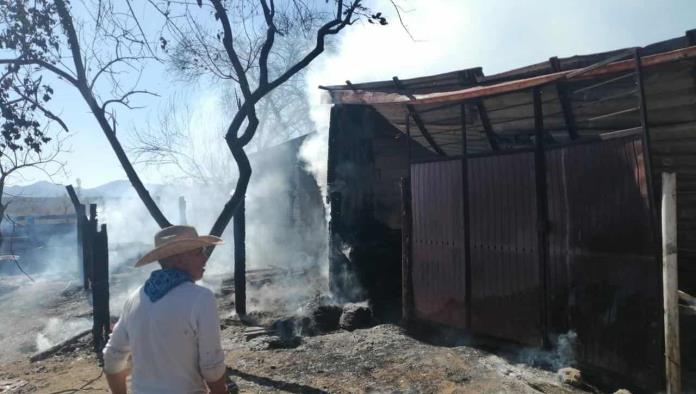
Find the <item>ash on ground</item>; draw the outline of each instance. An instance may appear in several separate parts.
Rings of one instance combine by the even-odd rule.
[[[268,291],[274,296],[263,300],[264,311],[258,306],[242,319],[234,314],[234,291],[222,285],[218,300],[222,327],[222,336],[229,376],[240,392],[347,393],[380,392],[427,393],[445,392],[468,393],[492,392],[503,393],[580,393],[585,391],[559,382],[554,372],[528,366],[474,347],[436,344],[414,338],[397,325],[376,322],[367,304],[340,305],[316,290],[321,287],[319,279],[318,285],[297,295],[293,304],[284,303],[281,294],[297,290],[294,285],[288,288],[269,282],[249,287],[249,299],[262,297],[262,291]],[[104,391],[107,387],[87,335],[43,360],[31,363],[27,359],[4,364],[0,370],[0,388],[3,384],[19,393],[75,392],[83,390]],[[81,294],[68,292],[77,300]]]

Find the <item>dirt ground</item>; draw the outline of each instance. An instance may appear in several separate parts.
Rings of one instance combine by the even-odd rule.
[[[280,305],[288,306],[287,293],[300,293],[294,289],[272,289],[265,285],[249,294],[249,302],[257,307],[244,322],[233,315],[232,295],[228,293],[218,299],[223,328],[222,335],[229,375],[237,391],[244,393],[286,392],[293,393],[552,393],[574,393],[583,391],[559,382],[554,372],[543,370],[469,346],[438,345],[414,338],[395,325],[385,324],[352,331],[340,330],[313,336],[293,337],[290,341],[266,335],[248,339],[249,325],[267,327],[298,310],[283,310]],[[38,350],[33,343],[42,326],[32,327],[25,325],[26,321],[40,320],[28,315],[26,306],[13,311],[12,321],[5,321],[5,338],[14,337],[23,339],[0,342],[3,352],[10,350],[14,356],[0,360],[0,393],[63,393],[108,392],[105,378],[91,349],[89,334],[59,350],[56,354],[41,361],[28,362],[29,355]],[[8,305],[17,303],[19,291],[31,291],[38,304],[31,311],[68,320],[76,317],[90,319],[84,312],[90,308],[83,301],[84,295],[63,283],[52,283],[38,286],[7,288],[2,295]],[[264,304],[254,299],[261,293],[266,295]],[[276,312],[272,313],[258,309],[259,304]],[[69,327],[63,323],[59,328],[65,332]],[[30,348],[34,351],[27,353],[17,353]],[[78,330],[73,326],[71,336]],[[277,295],[277,299],[267,295]]]
[[[244,325],[237,320],[228,321],[229,326],[223,330],[223,345],[227,354],[228,374],[242,393],[286,392],[295,393],[379,393],[384,392],[423,393],[573,393],[582,391],[559,383],[553,373],[521,365],[514,365],[500,357],[466,346],[444,347],[427,344],[407,336],[398,326],[382,325],[350,332],[342,331],[302,339],[300,345],[291,349],[268,349],[268,341],[261,337],[246,341],[244,333]],[[69,347],[59,354],[46,360],[33,363],[21,361],[3,365],[0,374],[0,392],[17,393],[47,393],[108,392],[106,382],[88,345],[87,338],[83,341]]]

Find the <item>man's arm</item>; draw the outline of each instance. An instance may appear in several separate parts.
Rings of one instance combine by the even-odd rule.
[[[215,394],[227,392],[225,381],[225,377],[226,367],[224,361],[224,354],[221,344],[220,325],[216,301],[212,292],[207,289],[199,296],[197,306],[195,310],[197,330],[199,370],[211,391]]]
[[[127,363],[128,356],[130,355],[130,347],[129,340],[125,324],[122,317],[116,324],[107,344],[103,350],[104,366],[104,372],[111,391],[115,394],[127,394],[126,378],[130,372]]]
[[[106,378],[110,389],[113,394],[127,394],[127,388],[126,379],[130,371],[127,369],[120,372],[115,373],[111,374],[106,374]]]

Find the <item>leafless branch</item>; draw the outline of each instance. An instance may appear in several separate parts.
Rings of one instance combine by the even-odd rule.
[[[126,3],[131,14],[132,18],[135,22],[140,33],[142,35],[142,39],[145,44],[145,45],[153,58],[154,58],[158,57],[149,44],[145,33],[143,30],[138,17],[136,16],[131,4],[131,0],[126,0]]]
[[[395,10],[396,13],[400,23],[403,29],[409,36],[413,41],[417,41],[413,36],[404,21],[401,13],[406,11],[394,0],[390,0],[390,2]]]
[[[128,92],[119,98],[115,99],[106,100],[100,107],[102,112],[106,113],[106,106],[110,104],[114,104],[115,103],[120,104],[130,109],[135,109],[141,107],[134,107],[130,105],[128,101],[128,97],[135,94],[146,94],[159,97],[156,93],[145,90],[134,90]]]

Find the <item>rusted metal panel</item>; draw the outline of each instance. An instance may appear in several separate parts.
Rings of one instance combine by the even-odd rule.
[[[351,104],[372,105],[385,104],[398,105],[403,104],[420,105],[450,103],[470,99],[506,93],[523,90],[571,78],[575,74],[584,79],[613,74],[633,69],[634,65],[634,59],[615,62],[584,72],[583,69],[562,71],[524,79],[504,82],[485,86],[476,86],[454,91],[439,92],[424,94],[407,95],[396,93],[384,93],[376,91],[362,90],[355,91],[351,89],[329,91],[334,104]],[[696,47],[687,47],[668,52],[647,56],[643,60],[643,67],[649,67],[696,57]]]
[[[461,328],[466,328],[466,303],[463,220],[462,199],[462,165],[460,159],[447,161],[416,164],[411,166],[413,234],[412,248],[413,252],[412,274],[415,314],[417,318]]]
[[[469,192],[470,206],[472,298],[472,331],[521,343],[537,345],[541,344],[539,267],[538,256],[534,161],[534,153],[522,153],[469,159]]]
[[[661,355],[662,344],[660,272],[655,256],[655,244],[651,226],[649,206],[641,140],[633,136],[596,143],[580,144],[547,151],[549,186],[548,190],[551,227],[550,236],[550,293],[551,326],[557,334],[569,328],[577,332],[576,357],[582,365],[631,378],[638,387],[658,387],[662,376]]]
[[[597,142],[577,143],[545,151],[548,207],[548,266],[546,303],[542,303],[544,287],[540,281],[540,252],[534,152],[526,152],[469,158],[467,167],[470,226],[470,299],[467,299],[464,240],[461,160],[453,160],[413,164],[411,168],[413,220],[413,290],[416,318],[470,330],[474,332],[526,344],[541,345],[546,324],[553,337],[573,330],[577,333],[576,358],[584,366],[632,379],[639,388],[657,387],[662,379],[659,266],[655,258],[656,247],[651,221],[642,145],[638,135]],[[466,305],[470,305],[471,323],[466,325]],[[538,319],[545,307],[545,320]]]

